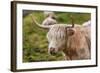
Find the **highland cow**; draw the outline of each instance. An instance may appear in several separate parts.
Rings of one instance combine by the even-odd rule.
[[[68,60],[77,60],[90,59],[91,57],[91,35],[90,37],[91,33],[90,31],[91,31],[90,27],[92,26],[86,26],[86,22],[85,25],[81,25],[73,24],[76,26],[72,27],[72,25],[68,24],[64,25],[66,24],[59,24],[47,26],[44,26],[40,24],[32,17],[33,21],[40,27],[45,28],[49,30],[47,34],[47,38],[49,43],[48,50],[48,52],[52,55],[53,55],[59,51],[63,51],[64,55],[65,55],[65,59]]]

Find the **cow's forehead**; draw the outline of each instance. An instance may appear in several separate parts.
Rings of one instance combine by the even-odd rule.
[[[55,38],[58,39],[66,37],[65,36],[66,26],[60,25],[61,26],[55,25],[57,26],[53,26],[49,31],[47,36],[51,38]]]
[[[51,26],[53,27],[71,27],[73,25],[69,24],[57,24],[55,25]]]
[[[51,28],[51,30],[62,29],[63,27],[63,29],[71,27],[71,25],[60,24],[58,25],[57,23],[55,26],[54,24]]]
[[[52,28],[71,28],[72,26],[72,24],[55,24],[57,25],[52,25],[51,29]],[[80,25],[79,24],[75,24],[75,27],[80,27]]]

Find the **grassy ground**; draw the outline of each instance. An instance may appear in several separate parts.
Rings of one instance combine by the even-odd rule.
[[[32,18],[31,20],[30,14],[25,15],[27,16],[23,16],[23,62],[32,62],[47,61],[54,61],[63,60],[64,58],[61,53],[62,52],[60,52],[54,56],[49,55],[48,52],[48,42],[46,38],[46,35],[47,31],[43,29],[41,29],[34,24],[32,22]],[[69,13],[59,12],[55,12],[55,15],[56,13],[58,23],[71,23],[70,15],[72,15],[74,18],[74,23],[80,24],[80,25],[84,22],[89,20],[90,18],[90,14],[88,13]],[[43,23],[42,22],[44,19],[45,18],[42,11],[35,11],[31,13],[36,19],[39,23]]]

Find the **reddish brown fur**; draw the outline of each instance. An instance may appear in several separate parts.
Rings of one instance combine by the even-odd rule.
[[[89,59],[90,57],[89,51],[90,51],[88,47],[85,35],[85,32],[84,34],[82,29],[81,31],[82,28],[71,28],[76,30],[74,34],[75,35],[69,36],[67,34],[68,37],[66,41],[66,49],[64,49],[64,53],[66,54],[68,58],[66,58],[71,60],[76,59]],[[83,55],[82,56],[82,54],[83,54]]]

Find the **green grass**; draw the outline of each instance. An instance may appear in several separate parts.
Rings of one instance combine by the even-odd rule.
[[[23,17],[23,62],[32,62],[47,61],[54,61],[63,60],[64,58],[61,53],[62,52],[57,52],[59,53],[54,56],[48,54],[48,42],[46,37],[47,31],[47,30],[42,29],[37,26],[35,25],[37,24],[32,23],[32,20],[29,13],[27,16]],[[59,12],[55,12],[55,15],[56,13],[58,23],[71,23],[71,20],[70,15],[72,15],[74,19],[74,23],[81,24],[86,21],[87,21],[91,18],[89,13],[69,13]],[[37,11],[35,11],[31,13],[39,23],[43,23],[41,22],[45,19],[44,18],[43,12]]]

